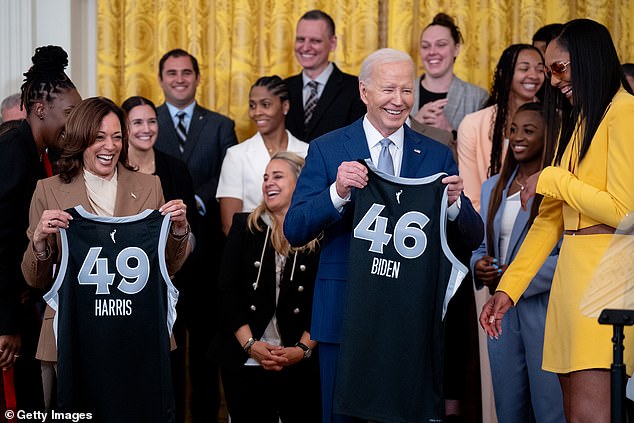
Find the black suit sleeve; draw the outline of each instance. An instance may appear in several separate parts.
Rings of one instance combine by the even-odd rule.
[[[248,317],[245,312],[246,306],[241,302],[240,288],[243,282],[245,269],[243,263],[242,256],[247,248],[247,244],[249,240],[247,224],[247,214],[237,212],[234,216],[231,228],[226,241],[218,282],[218,292],[219,308],[221,319],[221,325],[227,330],[233,333],[242,326],[248,323]],[[250,241],[254,242],[253,236]]]
[[[36,154],[34,142],[21,137],[18,131],[14,130],[0,139],[0,212],[3,220],[0,226],[0,335],[17,334],[20,328],[20,293],[27,288],[20,270],[20,265],[24,251],[28,243],[26,232],[28,225],[29,206],[38,176],[24,144],[30,141],[33,145],[33,154]]]
[[[203,201],[206,207],[213,207],[218,205],[215,197],[217,189],[222,163],[226,154],[227,149],[232,146],[237,144],[237,137],[235,133],[235,124],[233,120],[224,117],[218,124],[217,132],[216,136],[218,140],[217,149],[217,161],[215,167],[216,170],[211,178],[197,188],[196,193]]]

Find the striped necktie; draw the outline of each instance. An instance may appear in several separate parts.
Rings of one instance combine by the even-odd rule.
[[[377,168],[381,171],[387,174],[394,176],[394,168],[393,159],[391,154],[389,150],[389,146],[393,143],[390,139],[386,138],[380,141],[381,147],[382,147],[379,155]]]
[[[187,137],[187,130],[185,126],[184,119],[186,115],[185,111],[180,111],[175,115],[179,119],[176,126],[176,130],[178,137],[179,150],[182,154],[184,152],[185,144]]]
[[[312,117],[318,101],[319,100],[318,93],[318,88],[319,82],[310,80],[307,84],[311,89],[309,96],[304,107],[304,124],[307,126]]]

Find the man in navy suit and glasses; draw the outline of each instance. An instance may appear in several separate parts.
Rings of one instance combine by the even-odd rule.
[[[348,257],[354,208],[354,190],[362,188],[367,184],[367,168],[356,160],[370,158],[375,166],[379,167],[383,139],[390,139],[389,149],[394,175],[403,177],[418,178],[444,172],[449,175],[441,181],[448,186],[448,233],[450,245],[457,242],[472,251],[483,239],[483,223],[466,196],[462,194],[463,182],[449,148],[411,130],[405,123],[412,107],[415,78],[415,66],[410,56],[403,52],[391,49],[381,49],[369,55],[362,64],[359,79],[360,97],[367,107],[367,115],[352,124],[324,135],[311,143],[305,165],[299,178],[284,224],[285,235],[293,246],[303,245],[323,232],[322,248],[318,273],[315,287],[311,336],[319,342],[319,351],[324,422],[347,422],[356,421],[349,417],[334,414],[332,409],[343,312],[345,304],[348,267]],[[399,336],[417,336],[405,333]]]
[[[227,148],[237,143],[233,121],[225,116],[202,107],[196,103],[195,96],[200,77],[198,61],[194,56],[181,49],[175,49],[164,54],[159,63],[159,82],[165,97],[165,103],[157,108],[159,132],[155,148],[185,162],[192,178],[199,217],[196,238],[196,248],[179,274],[179,280],[190,280],[185,286],[178,286],[182,293],[178,309],[179,317],[183,317],[189,333],[189,366],[192,389],[191,409],[193,422],[216,422],[220,399],[218,369],[207,360],[206,355],[210,342],[214,335],[216,322],[215,310],[217,275],[225,238],[221,231],[218,203],[215,198],[220,171]],[[176,374],[177,407],[183,407],[184,379],[182,374]],[[177,338],[180,355],[185,349],[184,339]],[[183,409],[178,409],[179,421],[184,418]],[[206,275],[203,280],[194,279],[200,275]],[[178,332],[178,322],[174,330]],[[182,356],[178,361],[182,364]]]

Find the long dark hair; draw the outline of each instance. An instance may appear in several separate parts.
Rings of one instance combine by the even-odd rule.
[[[599,23],[588,19],[575,19],[565,25],[560,35],[551,42],[557,42],[561,48],[568,51],[570,56],[570,71],[572,86],[572,105],[558,89],[551,86],[546,90],[545,105],[548,112],[547,121],[547,146],[555,158],[555,164],[560,164],[564,152],[580,120],[582,131],[578,133],[581,139],[578,161],[583,160],[589,148],[593,138],[616,92],[623,86],[631,94],[632,90],[627,82],[608,29]]]
[[[26,111],[28,116],[34,103],[40,101],[44,101],[49,102],[53,100],[52,94],[60,93],[63,89],[76,89],[75,85],[66,74],[64,70],[68,65],[68,55],[61,47],[50,45],[36,48],[35,52],[32,58],[33,65],[23,74],[25,78],[21,88],[21,105]]]
[[[486,229],[487,251],[490,256],[494,256],[494,238],[493,223],[497,212],[502,201],[503,192],[518,165],[518,161],[515,158],[510,147],[507,151],[504,163],[500,171],[498,180],[491,193],[487,214]],[[533,111],[538,113],[541,119],[545,121],[545,118],[542,104],[534,102],[524,104],[517,109],[516,114],[523,111]],[[532,203],[529,221],[529,228],[536,216],[543,197],[536,193]]]
[[[96,141],[98,131],[105,116],[111,113],[115,114],[120,122],[122,135],[122,148],[117,161],[130,170],[134,170],[128,162],[128,135],[126,118],[124,111],[108,98],[102,97],[93,97],[84,100],[72,110],[67,119],[63,152],[58,162],[59,176],[65,183],[69,183],[74,177],[78,175],[83,167],[83,152]]]
[[[494,75],[490,96],[485,105],[485,107],[496,105],[496,110],[491,125],[491,131],[490,133],[492,145],[488,177],[492,176],[496,174],[500,171],[502,160],[504,140],[504,130],[508,119],[510,119],[509,112],[509,99],[516,65],[520,52],[526,50],[531,50],[535,51],[543,58],[540,50],[528,44],[513,44],[504,50],[497,64]],[[543,84],[536,96],[541,99],[543,90]]]
[[[150,106],[153,110],[156,116],[157,112],[156,107],[154,103],[150,100],[145,97],[141,96],[130,96],[121,104],[121,108],[128,114],[134,108],[138,106],[145,105]]]

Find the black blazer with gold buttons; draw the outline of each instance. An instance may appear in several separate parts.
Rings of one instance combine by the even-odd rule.
[[[284,346],[294,346],[300,339],[304,331],[310,331],[314,284],[319,258],[318,252],[309,252],[292,253],[287,257],[280,286],[279,298],[276,305],[276,286],[275,251],[269,238],[265,243],[267,225],[260,220],[260,226],[265,230],[252,232],[247,225],[249,213],[236,213],[234,217],[231,229],[226,242],[219,280],[219,298],[220,327],[212,349],[212,357],[221,364],[242,365],[248,358],[234,334],[242,325],[249,324],[254,338],[259,340],[275,313]]]

